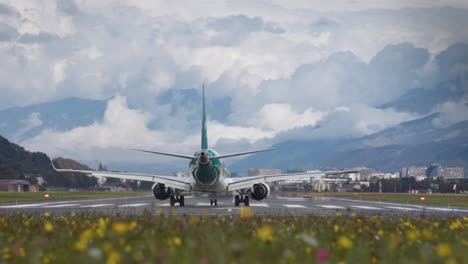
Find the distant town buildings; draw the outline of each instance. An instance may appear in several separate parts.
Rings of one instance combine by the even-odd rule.
[[[424,179],[428,177],[436,178],[441,177],[445,179],[464,179],[464,167],[444,167],[438,164],[432,164],[427,167],[406,167],[401,169],[400,174],[401,178],[413,177],[419,181]]]

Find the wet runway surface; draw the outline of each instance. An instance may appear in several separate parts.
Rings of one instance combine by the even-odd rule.
[[[86,211],[107,214],[141,214],[146,211],[152,214],[199,215],[209,215],[213,216],[220,215],[238,215],[241,207],[234,206],[234,197],[218,197],[218,206],[211,206],[208,197],[185,196],[185,206],[170,207],[169,200],[160,201],[151,196],[94,199],[90,200],[74,200],[16,203],[0,204],[0,214],[14,213],[18,212],[53,213],[80,212]],[[255,215],[263,215],[280,216],[293,214],[298,215],[330,215],[339,212],[346,214],[356,213],[362,215],[419,215],[423,214],[430,215],[468,215],[468,208],[413,204],[394,202],[368,201],[328,197],[298,197],[272,196],[262,201],[251,201],[250,208]]]

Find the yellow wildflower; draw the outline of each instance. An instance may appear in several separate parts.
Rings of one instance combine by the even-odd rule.
[[[452,230],[456,229],[463,228],[463,225],[459,219],[456,219],[455,221],[450,224],[449,228]]]
[[[344,236],[340,236],[337,241],[339,246],[345,249],[351,249],[353,246],[353,242],[348,238]]]
[[[420,232],[417,230],[412,230],[408,231],[407,235],[407,239],[411,242],[413,242],[419,239],[420,235]]]
[[[449,256],[451,253],[451,249],[449,245],[445,243],[444,243],[437,245],[435,249],[438,255],[438,256],[443,257]]]
[[[44,227],[45,231],[48,232],[52,232],[54,228],[52,224],[53,223],[51,223],[48,221],[46,221]]]
[[[339,230],[339,226],[338,225],[334,225],[333,228],[334,232],[338,232]]]
[[[248,207],[242,206],[244,207],[241,207],[239,212],[241,217],[243,218],[247,218],[252,216],[253,214],[250,208]]]
[[[135,229],[138,225],[136,221],[132,221],[128,227],[129,230],[131,231]]]
[[[98,222],[97,235],[102,238],[103,237],[104,237],[107,227],[107,224],[105,220],[105,218],[104,220],[101,216],[101,218],[99,218]]]
[[[454,259],[449,259],[444,263],[447,264],[457,264],[457,261]]]
[[[88,245],[88,241],[92,238],[93,234],[93,232],[91,229],[87,229],[81,234],[78,240],[75,244],[75,249],[78,251],[83,251],[87,249]]]
[[[182,243],[182,241],[180,237],[176,236],[173,240],[173,242],[176,246],[180,246]]]
[[[258,238],[259,238],[264,241],[272,241],[273,239],[273,231],[272,227],[268,225],[265,225],[257,229],[257,234]]]
[[[423,229],[423,235],[426,240],[432,240],[434,238],[434,234],[429,230],[425,229],[424,231]]]
[[[116,251],[111,251],[107,259],[106,264],[116,264],[121,263],[121,258],[120,254]]]
[[[191,225],[196,225],[198,222],[198,217],[192,216],[191,216],[189,221]]]
[[[127,226],[124,222],[117,222],[112,225],[112,230],[117,233],[122,234],[126,233],[128,231],[128,227]]]
[[[126,245],[124,249],[126,253],[128,253],[132,251],[132,247],[130,245]]]

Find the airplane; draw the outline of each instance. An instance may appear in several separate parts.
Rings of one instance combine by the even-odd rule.
[[[221,155],[214,150],[208,147],[208,141],[206,121],[205,100],[205,89],[203,84],[202,93],[202,117],[201,140],[201,149],[192,155],[187,155],[138,149],[133,150],[154,154],[169,156],[189,160],[189,164],[190,178],[171,176],[131,173],[84,170],[62,169],[56,168],[52,160],[52,166],[54,170],[60,173],[80,173],[92,176],[99,177],[119,178],[123,179],[154,182],[152,188],[152,192],[155,198],[161,200],[170,199],[170,206],[174,206],[178,203],[180,207],[185,205],[183,192],[196,192],[209,193],[210,199],[210,203],[213,207],[217,205],[216,193],[225,192],[237,192],[234,202],[235,206],[239,206],[243,203],[245,207],[250,205],[250,197],[255,200],[259,201],[264,199],[270,195],[270,188],[268,183],[273,182],[289,180],[321,178],[328,175],[332,175],[350,173],[354,173],[357,171],[334,171],[307,173],[284,174],[253,176],[231,177],[222,159],[240,156],[273,150],[275,149],[267,149],[257,150]]]

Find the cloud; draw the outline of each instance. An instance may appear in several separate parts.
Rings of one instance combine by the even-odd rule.
[[[28,44],[33,43],[41,43],[48,42],[54,39],[55,38],[53,35],[46,33],[40,32],[42,33],[36,34],[31,34],[27,33],[22,35],[21,36],[18,41],[22,43]]]
[[[446,102],[438,105],[434,107],[434,112],[439,112],[440,114],[439,118],[434,118],[433,123],[436,126],[440,127],[444,127],[463,121],[468,120],[468,100],[464,99],[459,102]]]
[[[43,125],[43,123],[41,119],[40,118],[40,113],[36,112],[32,112],[27,119],[21,120],[19,121],[24,125],[18,132],[18,138],[19,138],[24,134],[30,130],[36,127]]]
[[[314,125],[323,118],[324,114],[317,111],[313,111],[311,107],[307,109],[302,113],[297,113],[292,109],[290,105],[286,104],[265,104],[261,109],[248,123],[252,126],[256,126],[261,128],[267,130],[278,132],[284,131],[300,127]]]
[[[60,144],[70,154],[82,150],[84,159],[124,147],[149,146],[169,151],[199,146],[200,87],[203,82],[207,87],[212,143],[221,146],[234,145],[236,141],[251,147],[282,139],[305,135],[313,129],[312,137],[343,137],[365,135],[415,116],[410,113],[399,113],[390,109],[380,110],[376,106],[392,100],[415,88],[431,88],[444,79],[452,81],[455,76],[462,76],[460,82],[466,82],[465,57],[456,55],[465,52],[464,47],[456,47],[435,58],[434,56],[456,42],[468,42],[468,12],[464,1],[355,1],[351,4],[340,1],[323,2],[313,1],[207,1],[203,2],[177,1],[144,1],[130,2],[118,0],[86,1],[31,1],[23,0],[0,5],[0,85],[0,105],[4,108],[73,97],[104,99],[119,94],[108,106],[105,121],[63,132],[57,132],[50,128],[26,143],[38,150],[42,147],[54,153],[60,153]],[[112,114],[117,112],[132,118],[119,120]],[[448,58],[448,63],[438,58]]]
[[[3,23],[0,22],[0,42],[5,42],[15,40],[18,35],[18,34],[17,30],[13,27],[7,24]]]
[[[400,123],[418,118],[416,114],[398,112],[392,109],[380,109],[361,104],[350,104],[352,105],[338,107],[329,112],[325,117],[314,126],[309,126],[288,131],[279,135],[274,141],[277,142],[294,139],[333,139],[359,137],[371,134],[396,125]]]
[[[25,140],[21,144],[32,150],[39,150],[44,151],[54,156],[71,155],[83,160],[91,160],[122,161],[122,158],[127,158],[132,154],[121,154],[114,157],[109,150],[135,148],[151,148],[160,146],[165,142],[169,142],[170,137],[166,134],[155,131],[148,130],[148,124],[152,118],[150,114],[142,111],[129,108],[125,97],[118,95],[108,101],[108,105],[102,122],[97,122],[89,126],[83,127],[79,127],[63,132],[47,129],[43,131],[37,136],[33,138]],[[185,143],[179,141],[177,146],[181,146]],[[98,156],[106,152],[106,157]]]

